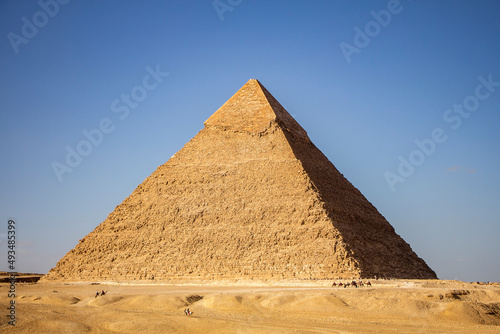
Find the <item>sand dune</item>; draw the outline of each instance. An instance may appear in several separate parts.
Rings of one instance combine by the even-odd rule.
[[[330,282],[312,282],[269,286],[173,285],[131,285],[115,284],[94,286],[89,284],[18,284],[16,303],[17,326],[8,325],[5,315],[1,319],[0,329],[2,333],[236,333],[457,333],[500,333],[500,285],[479,285],[460,282],[436,281],[382,281],[370,288],[330,288]],[[0,297],[1,307],[4,311],[9,300],[3,293]],[[96,290],[108,290],[105,296],[93,297]],[[184,311],[187,307],[195,313],[191,316],[185,316]]]

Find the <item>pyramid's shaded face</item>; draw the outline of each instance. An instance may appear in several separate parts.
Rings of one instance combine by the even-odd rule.
[[[250,80],[205,122],[205,127],[167,162],[159,167],[94,230],[58,262],[45,279],[85,280],[139,280],[256,278],[261,279],[324,279],[362,277],[435,278],[435,274],[395,232],[390,224],[311,142],[302,128],[257,80]]]

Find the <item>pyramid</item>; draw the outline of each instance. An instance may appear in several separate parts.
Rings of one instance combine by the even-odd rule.
[[[378,211],[335,167],[310,140],[306,132],[257,80],[251,79],[205,122],[204,128],[179,151],[142,182],[105,220],[68,252],[46,276],[43,280],[117,280],[228,279],[324,279],[381,277],[402,278],[436,278],[436,274],[410,247]]]

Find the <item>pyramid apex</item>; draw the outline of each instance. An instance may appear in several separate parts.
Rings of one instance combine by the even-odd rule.
[[[225,130],[240,131],[254,133],[261,133],[266,132],[272,125],[278,125],[296,136],[308,139],[306,132],[285,109],[267,90],[257,79],[249,79],[242,87],[211,116],[204,123],[205,127],[214,127],[221,128]]]

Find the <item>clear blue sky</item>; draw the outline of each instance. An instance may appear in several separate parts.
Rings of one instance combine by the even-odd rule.
[[[203,122],[250,78],[257,78],[305,128],[313,142],[359,190],[373,203],[417,253],[443,278],[471,281],[500,281],[500,161],[499,157],[500,139],[500,2],[496,1],[344,1],[277,1],[221,0],[216,10],[212,0],[186,1],[40,1],[0,1],[0,190],[0,270],[7,270],[6,236],[9,217],[17,222],[18,271],[46,272],[83,237],[103,221],[146,177],[173,155],[203,127]],[[87,154],[79,160],[73,157],[73,169],[66,163],[67,147]],[[94,145],[84,137],[84,129],[93,135]],[[100,137],[94,130],[100,127],[108,132]],[[61,183],[54,169],[54,161],[59,168]],[[425,145],[419,149],[415,140]]]

